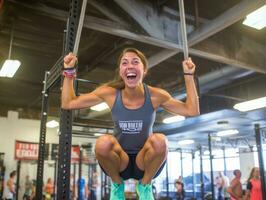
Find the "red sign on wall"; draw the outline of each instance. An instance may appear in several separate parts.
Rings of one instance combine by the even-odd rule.
[[[37,143],[24,142],[20,141],[16,141],[15,144],[15,159],[20,160],[38,160],[38,158],[39,144]]]
[[[78,146],[72,146],[71,151],[71,161],[74,162],[78,162],[79,161],[80,153],[80,147]]]

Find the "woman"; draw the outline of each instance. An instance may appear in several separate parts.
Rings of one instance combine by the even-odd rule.
[[[176,200],[183,200],[185,199],[185,195],[184,184],[182,181],[178,180],[175,181],[176,195]]]
[[[47,182],[44,187],[45,196],[45,200],[49,200],[52,199],[54,192],[54,184],[51,178],[49,178],[48,177]]]
[[[30,200],[30,198],[32,191],[32,181],[30,179],[29,175],[26,175],[25,180],[25,189],[23,197],[23,200]]]
[[[226,195],[226,190],[229,185],[229,181],[228,181],[226,176],[222,173],[224,172],[219,172],[217,177],[216,178],[215,184],[217,191],[216,199],[219,200],[223,200],[228,199]]]
[[[15,199],[16,191],[15,182],[15,178],[16,174],[17,174],[15,170],[11,172],[4,188],[4,192],[3,196],[5,200],[11,200]]]
[[[253,167],[250,173],[249,177],[247,181],[247,194],[246,194],[248,199],[251,200],[262,200],[262,192],[260,176],[260,172],[258,167]]]
[[[162,89],[149,86],[143,83],[143,79],[147,73],[148,69],[148,63],[143,53],[133,48],[127,48],[121,54],[118,60],[118,74],[114,81],[105,84],[91,92],[77,97],[74,92],[73,85],[73,79],[76,75],[73,67],[78,59],[72,53],[68,54],[64,59],[64,79],[62,91],[62,109],[79,109],[93,106],[102,102],[106,102],[111,110],[114,123],[114,135],[103,135],[97,139],[95,149],[96,157],[104,172],[110,176],[112,180],[111,193],[111,199],[125,199],[124,192],[124,185],[123,180],[130,178],[140,180],[137,185],[136,188],[140,200],[146,200],[153,199],[151,180],[157,176],[163,168],[167,153],[167,145],[166,138],[163,134],[157,133],[152,133],[152,128],[155,118],[156,110],[161,107],[170,112],[185,116],[193,116],[199,114],[199,106],[197,93],[193,77],[195,70],[195,66],[191,59],[183,61],[183,67],[187,92],[187,99],[185,103],[172,98],[169,93]]]

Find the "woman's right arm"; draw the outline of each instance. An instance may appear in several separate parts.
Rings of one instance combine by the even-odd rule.
[[[61,108],[66,109],[78,109],[90,107],[102,102],[105,100],[105,97],[108,93],[107,88],[104,86],[98,88],[92,92],[83,95],[77,96],[75,94],[73,84],[74,81],[74,77],[68,76],[65,75],[63,83],[61,98]],[[70,54],[66,55],[64,59],[64,68],[70,68],[74,66],[77,60],[76,56],[74,54],[70,53]]]
[[[106,90],[102,87],[97,88],[97,89],[92,92],[78,96],[75,95],[73,87],[73,77],[71,81],[70,78],[66,77],[64,79],[62,91],[61,104],[61,108],[66,109],[76,109],[87,108],[95,105],[100,103],[104,101],[103,96],[103,91]]]

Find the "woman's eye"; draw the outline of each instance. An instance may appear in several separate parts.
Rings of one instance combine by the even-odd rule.
[[[127,65],[127,62],[123,62],[121,63],[123,66]]]
[[[133,63],[134,65],[139,64],[139,61],[137,60],[135,61],[133,61]]]

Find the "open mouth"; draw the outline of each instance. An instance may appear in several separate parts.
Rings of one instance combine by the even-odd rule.
[[[128,73],[126,76],[128,80],[133,80],[138,76],[134,73]]]

